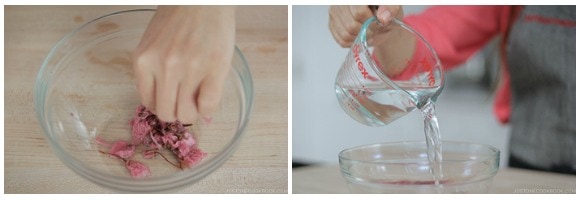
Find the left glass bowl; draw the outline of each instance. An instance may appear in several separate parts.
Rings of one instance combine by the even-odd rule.
[[[120,139],[131,140],[131,130],[129,122],[141,100],[136,89],[130,54],[137,45],[155,11],[154,9],[136,9],[116,12],[102,16],[86,23],[65,36],[55,45],[45,59],[38,73],[34,90],[34,101],[38,120],[53,151],[68,167],[83,177],[99,185],[121,192],[160,192],[179,189],[202,179],[220,167],[235,150],[241,140],[252,110],[254,93],[251,74],[247,63],[241,51],[236,47],[229,76],[225,84],[224,93],[217,111],[212,116],[213,122],[205,126],[201,121],[194,123],[190,130],[198,142],[198,146],[208,154],[200,163],[187,170],[176,169],[160,157],[151,160],[143,159],[137,150],[134,158],[148,166],[153,174],[149,177],[137,179],[131,177],[121,161],[98,152],[102,147],[96,143],[95,138],[99,137],[110,142]]]

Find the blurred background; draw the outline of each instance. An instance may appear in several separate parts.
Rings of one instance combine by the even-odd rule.
[[[335,95],[334,88],[335,77],[348,51],[337,44],[328,29],[328,6],[293,6],[292,33],[292,147],[293,167],[314,164],[338,164],[338,153],[345,148],[374,143],[419,140],[425,140],[422,114],[417,110],[383,127],[367,127],[350,118],[341,108]],[[500,124],[494,115],[492,108],[494,100],[494,84],[498,67],[497,38],[484,49],[458,68],[445,74],[446,81],[445,88],[436,103],[436,113],[438,118],[442,140],[471,142],[495,146],[501,150],[500,168],[507,166],[509,126]],[[402,6],[406,16],[419,13],[430,6]]]

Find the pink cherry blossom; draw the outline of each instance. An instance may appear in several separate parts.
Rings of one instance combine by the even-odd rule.
[[[147,166],[140,162],[132,160],[128,160],[125,164],[125,166],[129,171],[131,176],[135,178],[139,178],[146,177],[151,175],[151,171],[150,170]]]
[[[189,154],[182,159],[180,160],[181,165],[187,168],[191,167],[199,163],[205,157],[207,153],[198,148],[193,148],[189,153]]]
[[[134,155],[135,151],[135,146],[127,143],[128,142],[121,140],[117,140],[119,141],[114,142],[112,146],[111,145],[111,150],[108,152],[112,155],[114,155],[124,159],[130,158]]]
[[[108,154],[121,160],[125,163],[125,167],[129,170],[131,176],[139,178],[143,177],[150,176],[151,172],[145,164],[132,159],[138,146],[143,146],[147,149],[142,151],[142,157],[146,159],[154,159],[158,153],[165,161],[178,168],[183,169],[192,167],[200,162],[207,154],[197,147],[197,142],[190,132],[186,127],[191,125],[185,125],[178,121],[172,122],[163,122],[158,119],[157,116],[140,104],[136,110],[133,118],[129,122],[131,130],[131,143],[124,140],[119,140],[111,144],[99,137],[96,137],[96,143],[105,147],[110,147],[108,152],[100,151],[101,153]],[[178,165],[171,161],[171,157],[168,158],[161,153],[165,149],[169,150],[177,160]]]
[[[148,123],[148,122],[144,120],[134,119],[132,121],[131,119],[132,131],[132,143],[136,145],[143,143],[144,138],[151,129],[151,127]]]

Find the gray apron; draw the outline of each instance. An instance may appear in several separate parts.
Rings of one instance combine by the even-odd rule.
[[[512,99],[511,104],[512,109],[510,121],[512,128],[510,143],[510,156],[514,159],[520,160],[538,169],[549,170],[562,167],[571,169],[575,172],[575,143],[576,139],[575,120],[575,88],[576,84],[575,55],[575,6],[526,6],[516,20],[511,30],[507,43],[507,58],[511,82]]]

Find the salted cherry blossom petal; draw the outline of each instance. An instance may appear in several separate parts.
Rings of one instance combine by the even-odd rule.
[[[127,141],[119,140],[112,144],[111,149],[109,152],[110,154],[115,155],[121,158],[128,159],[126,158],[130,158],[134,155],[135,151],[135,146],[126,142]]]
[[[132,160],[128,160],[125,164],[125,166],[129,171],[131,176],[135,178],[139,178],[146,177],[151,175],[151,171],[150,170],[147,166],[140,162]]]

